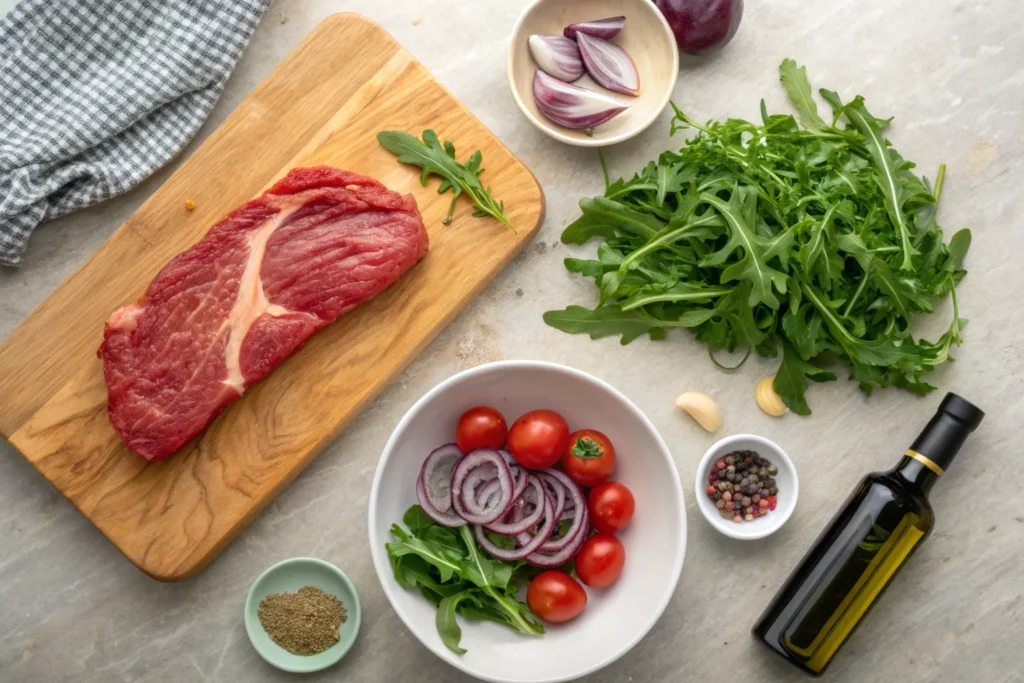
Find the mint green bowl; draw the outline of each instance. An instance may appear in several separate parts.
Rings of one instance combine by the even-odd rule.
[[[305,673],[319,671],[336,663],[349,651],[357,637],[361,620],[361,611],[358,596],[352,583],[342,571],[330,563],[314,558],[299,557],[282,561],[272,566],[260,575],[252,585],[246,599],[244,617],[246,630],[251,643],[263,659],[275,667],[288,672]],[[320,654],[308,656],[294,655],[273,642],[260,623],[257,613],[260,602],[269,595],[284,592],[294,592],[307,585],[314,586],[337,597],[342,603],[347,613],[347,620],[340,626],[340,641]]]

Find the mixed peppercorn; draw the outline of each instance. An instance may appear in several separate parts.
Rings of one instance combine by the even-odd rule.
[[[735,451],[716,461],[709,472],[706,492],[715,503],[723,518],[730,519],[735,522],[752,521],[776,509],[778,489],[774,476],[778,473],[777,467],[754,451]]]

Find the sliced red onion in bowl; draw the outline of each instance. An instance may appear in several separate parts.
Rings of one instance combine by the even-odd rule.
[[[528,40],[529,50],[535,62],[541,70],[557,79],[568,82],[577,80],[586,72],[576,42],[567,37],[555,35],[532,35]]]
[[[482,548],[495,558],[508,561],[513,561],[522,559],[532,554],[544,543],[554,530],[557,518],[552,508],[550,500],[545,499],[543,506],[544,523],[539,527],[537,534],[530,539],[529,543],[512,549],[506,549],[500,548],[490,541],[483,526],[474,526],[475,538]]]
[[[529,564],[543,568],[557,568],[562,566],[576,555],[588,537],[589,523],[589,514],[585,507],[582,512],[582,522],[577,533],[570,542],[561,549],[553,553],[547,553],[539,550],[525,557]]]
[[[461,451],[456,444],[450,443],[433,450],[426,458],[421,469],[419,478],[424,484],[425,494],[433,508],[442,514],[448,513],[452,507],[451,484],[452,470],[457,462],[463,457]]]
[[[572,24],[566,26],[563,33],[566,38],[576,39],[578,33],[584,33],[593,36],[605,39],[611,39],[623,29],[626,22],[626,16],[616,16],[602,19]]]
[[[467,523],[466,520],[453,512],[443,513],[437,510],[430,501],[424,481],[422,478],[417,481],[417,498],[421,507],[428,516],[440,525],[450,527],[458,527],[463,526]]]
[[[514,486],[508,465],[498,451],[491,449],[477,449],[464,456],[453,469],[451,487],[453,507],[460,517],[473,524],[480,525],[490,524],[502,518],[508,511],[514,502],[513,496]],[[482,510],[477,509],[475,496],[477,491],[466,485],[469,478],[476,472],[474,478],[483,484],[487,471],[477,472],[480,467],[494,466],[500,489],[500,495],[490,500],[493,504]]]
[[[586,504],[581,490],[568,476],[557,470],[549,469],[542,473],[558,483],[568,494],[571,498],[576,512],[573,517],[573,523],[562,537],[555,539],[550,538],[538,549],[544,552],[557,552],[573,542],[582,529],[587,517],[586,512]]]
[[[587,129],[604,123],[629,108],[629,105],[608,95],[560,81],[538,69],[535,73],[533,85],[533,92],[538,111],[554,123],[571,129]]]
[[[520,465],[509,452],[505,450],[498,451],[508,465],[515,483],[513,494],[513,499],[519,499],[525,490],[530,476],[528,471]]]
[[[476,489],[476,501],[477,511],[482,511],[492,508],[497,502],[496,498],[500,495],[500,483],[496,478]]]
[[[546,497],[542,483],[537,477],[529,476],[529,484],[523,496],[516,501],[508,517],[498,522],[486,525],[488,530],[502,535],[518,535],[537,525],[541,520],[544,514]],[[528,508],[532,505],[532,509]]]
[[[639,74],[633,61],[627,52],[617,45],[606,40],[582,33],[577,35],[577,43],[587,71],[599,84],[611,90],[635,96],[639,94],[641,85]]]
[[[463,492],[462,502],[471,513],[481,513],[487,496],[481,496],[482,490],[487,486],[497,481],[498,475],[497,466],[491,463],[486,463],[473,469],[466,478],[462,485]]]

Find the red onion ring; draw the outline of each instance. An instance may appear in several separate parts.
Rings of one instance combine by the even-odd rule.
[[[451,527],[458,527],[463,526],[468,522],[453,512],[443,513],[437,510],[430,501],[427,495],[425,484],[423,479],[417,480],[417,498],[421,507],[430,518],[442,526]]]
[[[501,535],[516,535],[525,532],[539,523],[544,514],[546,497],[544,492],[544,488],[540,480],[529,475],[528,486],[523,496],[516,501],[509,514],[510,518],[485,526],[488,530]],[[532,504],[527,500],[528,496],[533,491],[535,500]],[[526,506],[533,504],[533,510],[526,514]]]
[[[418,478],[423,482],[425,494],[431,505],[439,514],[446,514],[450,512],[452,504],[451,487],[451,476],[454,466],[462,457],[461,451],[455,443],[449,443],[441,446],[432,451],[427,457],[424,462]]]
[[[538,551],[526,556],[525,560],[532,565],[543,568],[556,568],[562,566],[576,555],[588,537],[589,523],[589,513],[584,506],[581,517],[582,521],[579,527],[576,536],[560,550],[551,554],[542,551]]]
[[[532,538],[529,544],[513,549],[506,549],[500,548],[491,542],[482,526],[474,526],[475,538],[482,548],[495,558],[508,561],[513,561],[525,558],[535,552],[554,531],[556,518],[549,499],[545,498],[543,507],[545,520],[539,529],[537,535]]]
[[[453,470],[451,487],[453,507],[460,517],[473,524],[482,525],[494,523],[503,517],[515,502],[512,495],[514,488],[511,474],[507,464],[498,451],[491,449],[477,449],[466,455],[458,462]],[[487,465],[493,465],[496,472],[496,479],[499,483],[501,494],[494,505],[483,510],[476,510],[475,490],[465,485],[468,479],[476,470]],[[478,472],[478,479],[482,480],[483,472]]]

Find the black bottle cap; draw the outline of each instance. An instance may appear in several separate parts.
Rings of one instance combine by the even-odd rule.
[[[945,413],[959,420],[969,432],[973,432],[980,424],[985,415],[983,411],[976,406],[955,393],[949,392],[939,405],[939,412]]]
[[[912,457],[923,456],[923,462],[938,474],[942,474],[955,457],[969,434],[979,426],[984,416],[984,412],[973,404],[954,393],[948,393],[941,403],[935,415],[911,446]]]

